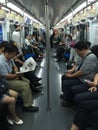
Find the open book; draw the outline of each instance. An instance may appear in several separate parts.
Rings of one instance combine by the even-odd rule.
[[[22,67],[20,67],[20,71],[16,73],[24,73],[35,70],[35,68],[37,64],[35,60],[31,57],[27,59],[24,63]]]

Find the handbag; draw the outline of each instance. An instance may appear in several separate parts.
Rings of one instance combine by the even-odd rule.
[[[0,77],[0,95],[1,95],[5,94],[8,90],[8,85],[5,79]]]
[[[71,41],[70,43],[70,47],[74,48],[75,44],[75,41]]]

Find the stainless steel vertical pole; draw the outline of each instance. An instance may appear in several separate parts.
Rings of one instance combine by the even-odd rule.
[[[50,77],[49,79],[50,75],[49,71],[50,67],[50,27],[49,14],[49,5],[48,0],[43,1],[45,2],[45,16],[46,30],[46,46],[47,44],[46,48],[47,46],[46,51],[47,49],[46,56],[47,70],[47,111],[50,111]]]

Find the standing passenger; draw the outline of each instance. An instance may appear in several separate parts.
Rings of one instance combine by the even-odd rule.
[[[21,32],[20,32],[22,27],[19,25],[15,25],[15,29],[13,33],[12,34],[12,40],[16,42],[17,44],[18,50],[21,54],[22,51],[21,50],[22,45],[21,36]]]

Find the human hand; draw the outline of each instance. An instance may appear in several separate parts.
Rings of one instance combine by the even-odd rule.
[[[90,92],[94,92],[97,91],[97,87],[92,87],[88,89]]]

